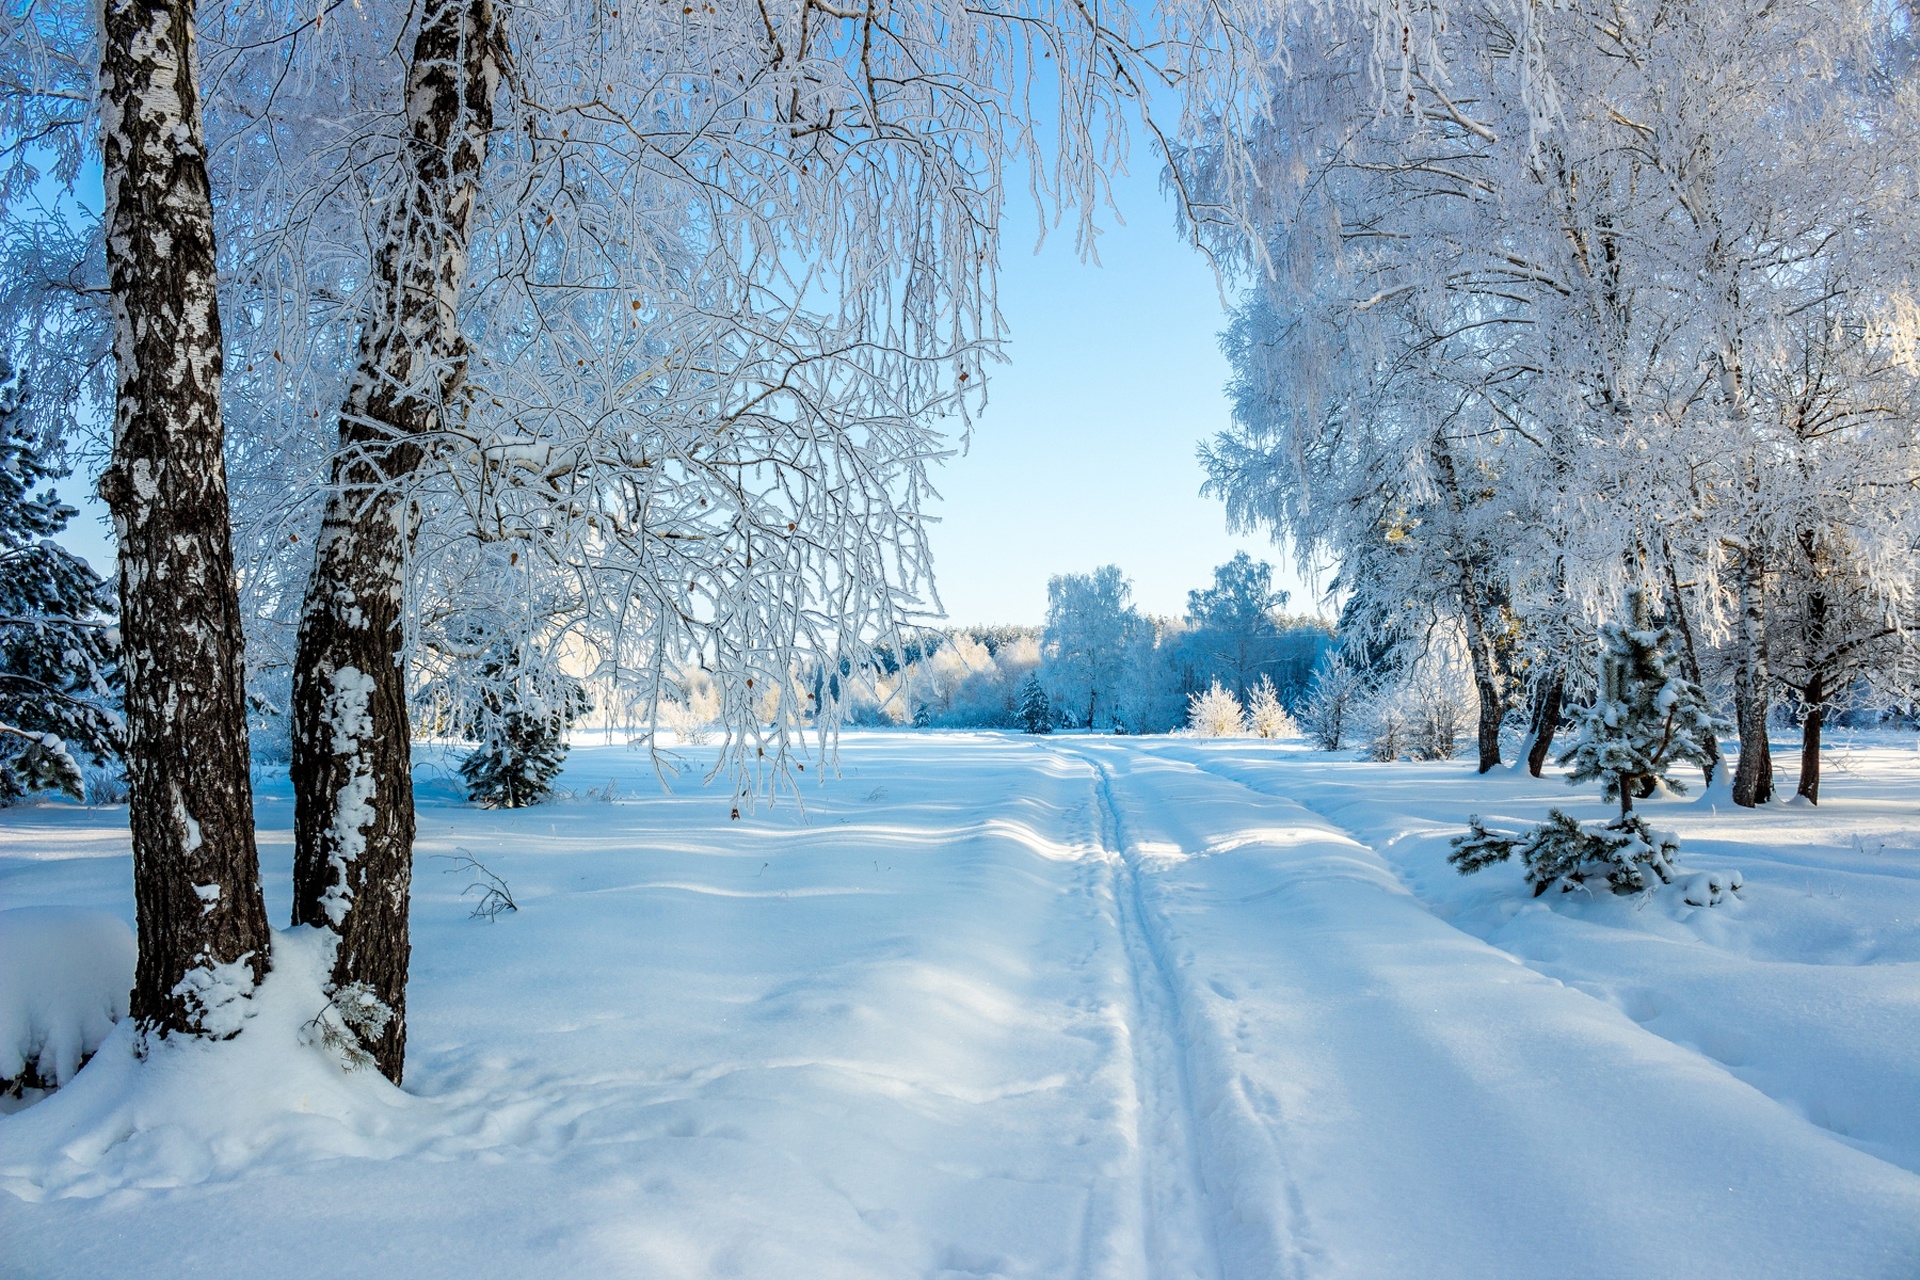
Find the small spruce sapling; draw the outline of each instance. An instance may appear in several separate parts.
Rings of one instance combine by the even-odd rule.
[[[1619,817],[1606,822],[1581,822],[1555,807],[1545,823],[1524,834],[1492,831],[1476,815],[1467,834],[1455,839],[1449,861],[1464,875],[1518,855],[1537,896],[1555,883],[1567,890],[1602,877],[1616,893],[1639,893],[1673,880],[1680,844],[1672,834],[1652,828],[1632,808],[1633,798],[1650,794],[1657,782],[1684,793],[1684,783],[1668,775],[1678,764],[1706,764],[1713,733],[1726,729],[1714,716],[1701,689],[1681,675],[1670,629],[1653,627],[1645,595],[1637,589],[1629,592],[1630,623],[1606,623],[1599,629],[1600,655],[1597,698],[1582,718],[1579,740],[1559,761],[1572,766],[1569,783],[1601,779],[1605,797],[1621,804]]]
[[[1565,891],[1581,886],[1590,878],[1605,880],[1614,893],[1638,893],[1673,880],[1679,847],[1673,834],[1650,828],[1638,814],[1609,821],[1580,822],[1559,808],[1552,808],[1546,822],[1524,834],[1490,830],[1478,816],[1470,818],[1470,832],[1453,840],[1449,862],[1463,874],[1471,874],[1518,855],[1536,897],[1557,883]]]
[[[579,680],[528,662],[525,642],[497,642],[480,670],[480,687],[473,716],[479,745],[459,766],[472,802],[491,808],[517,808],[541,803],[551,797],[552,783],[567,756],[566,730],[592,706]]]
[[[48,488],[35,495],[34,488],[65,474],[26,429],[18,381],[0,360],[0,806],[13,803],[33,791],[59,789],[81,800],[87,793],[78,754],[90,758],[101,771],[118,756],[120,740],[118,638],[112,621],[115,591],[84,562],[50,540],[77,514]]]
[[[1607,623],[1599,627],[1599,683],[1594,702],[1581,719],[1579,738],[1559,762],[1570,766],[1569,783],[1601,779],[1605,799],[1619,801],[1622,822],[1631,814],[1633,798],[1649,796],[1658,782],[1683,795],[1687,785],[1669,773],[1681,763],[1704,767],[1714,762],[1708,744],[1731,728],[1715,717],[1702,689],[1684,676],[1671,627],[1653,627],[1645,591],[1635,587],[1627,593],[1631,624]]]
[[[1036,673],[1030,673],[1021,686],[1017,714],[1022,729],[1028,734],[1046,734],[1051,732],[1053,720],[1051,707],[1046,693]]]

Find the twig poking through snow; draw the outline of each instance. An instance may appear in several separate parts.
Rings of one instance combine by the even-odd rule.
[[[477,890],[481,891],[481,897],[470,913],[470,918],[485,918],[491,924],[501,912],[510,911],[517,912],[517,906],[505,881],[483,865],[468,850],[460,849],[453,855],[434,855],[456,864],[446,869],[446,873],[466,872],[474,876],[474,880],[462,891],[462,897]]]

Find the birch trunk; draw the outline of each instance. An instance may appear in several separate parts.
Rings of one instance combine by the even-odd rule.
[[[414,821],[404,652],[403,575],[413,532],[405,485],[424,460],[420,438],[433,431],[464,376],[464,352],[455,315],[467,268],[472,218],[503,61],[502,36],[489,0],[436,0],[425,7],[405,86],[409,141],[377,254],[356,368],[339,420],[340,448],[302,613],[293,694],[293,778],[296,800],[294,921],[334,931],[339,939],[332,976],[336,1007],[384,1075],[399,1083],[404,1068],[406,984],[410,951],[408,918]]]
[[[1684,673],[1689,680],[1704,690],[1706,686],[1683,596],[1670,549],[1663,536],[1662,550],[1666,579],[1667,610],[1682,639],[1681,654]],[[1725,768],[1718,738],[1709,729],[1703,741],[1712,760],[1711,764],[1703,766],[1704,781],[1711,787],[1716,773]]]
[[[1471,547],[1457,547],[1458,591],[1478,703],[1478,772],[1484,774],[1501,765],[1499,731],[1507,709],[1505,692],[1485,629],[1484,606]],[[1464,511],[1453,461],[1444,438],[1436,435],[1432,455],[1457,525],[1464,523]]]
[[[99,96],[107,242],[117,382],[113,456],[100,488],[115,520],[125,679],[126,753],[139,949],[131,1013],[146,1034],[231,1035],[238,1030],[252,990],[268,969],[270,943],[254,840],[239,614],[233,571],[221,412],[222,339],[217,305],[213,222],[198,91],[193,6],[180,0],[110,0],[103,13]]]
[[[1820,776],[1820,749],[1828,687],[1825,669],[1815,665],[1800,693],[1804,707],[1801,758],[1797,793],[1814,804],[1818,804]],[[1810,664],[1818,664],[1826,648],[1828,607],[1824,593],[1814,592],[1808,597],[1804,641]],[[1843,677],[1835,680],[1836,687],[1845,688]],[[1804,539],[1810,546],[1813,539]]]
[[[1551,750],[1551,745],[1560,723],[1565,680],[1563,671],[1557,666],[1541,679],[1537,689],[1529,733],[1530,743],[1526,758],[1529,773],[1535,777],[1540,777]]]
[[[1820,778],[1820,752],[1825,710],[1823,703],[1825,692],[1822,674],[1816,673],[1804,692],[1809,704],[1804,713],[1800,769],[1797,793],[1812,803],[1818,805]]]
[[[1734,803],[1750,808],[1770,801],[1773,792],[1772,769],[1767,732],[1769,674],[1766,653],[1764,606],[1764,565],[1757,548],[1749,546],[1741,551],[1738,574],[1739,624],[1735,640],[1734,688],[1740,751],[1733,784]]]
[[[1486,774],[1501,764],[1499,736],[1506,706],[1480,612],[1479,594],[1470,569],[1463,572],[1463,590],[1469,650],[1478,704],[1477,748],[1479,773]]]

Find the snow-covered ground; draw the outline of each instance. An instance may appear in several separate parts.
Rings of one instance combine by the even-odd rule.
[[[1646,807],[1682,837],[1685,870],[1740,869],[1746,886],[1722,907],[1688,908],[1676,887],[1642,899],[1527,893],[1514,866],[1461,879],[1443,861],[1467,814],[1531,823],[1553,803],[1599,817],[1599,800],[1556,781],[1474,776],[1466,763],[1373,766],[1256,742],[903,733],[849,735],[837,781],[739,821],[690,774],[663,794],[644,756],[618,748],[577,748],[562,781],[582,798],[512,814],[465,808],[443,781],[422,786],[407,1092],[299,1043],[312,992],[303,939],[289,934],[253,1024],[233,1043],[132,1062],[119,1033],[69,1086],[0,1125],[0,1275],[409,1276],[1707,1277],[1920,1276],[1920,759],[1910,738],[1841,753],[1820,809],[1661,798]],[[79,906],[132,917],[123,811],[45,805],[0,813],[0,909]],[[269,910],[287,915],[290,801],[268,786],[259,805]],[[521,910],[472,920],[469,876],[435,858],[466,850],[507,881]]]

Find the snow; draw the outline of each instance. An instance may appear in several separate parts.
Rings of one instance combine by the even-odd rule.
[[[348,761],[348,778],[336,795],[336,810],[330,831],[331,851],[328,859],[335,876],[322,895],[322,907],[330,923],[337,927],[345,920],[353,896],[351,864],[366,852],[366,832],[375,819],[372,801],[377,787],[363,745],[373,737],[370,704],[376,686],[373,677],[349,665],[332,672],[324,719],[330,730],[332,752]]]
[[[82,1061],[96,1050],[127,1011],[135,964],[135,940],[129,925],[111,913],[75,907],[33,906],[0,910],[0,1079],[15,1080],[31,1067],[38,1079],[60,1084],[73,1078]]]
[[[345,1064],[311,1027],[324,1009],[325,939],[305,929],[275,935],[275,967],[231,1042],[162,1044],[138,1061],[125,1023],[72,1084],[0,1124],[0,1228],[10,1269],[40,1277],[145,1272],[155,1256],[191,1275],[991,1276],[1913,1276],[1920,1264],[1920,891],[1920,759],[1908,744],[1853,751],[1829,776],[1819,808],[1746,810],[1660,797],[1640,805],[1683,840],[1678,882],[1645,896],[1531,895],[1512,864],[1461,878],[1444,860],[1469,811],[1520,828],[1557,803],[1583,819],[1605,815],[1597,793],[1455,762],[1377,765],[1260,741],[873,732],[844,738],[839,776],[792,804],[730,820],[731,791],[697,785],[713,749],[683,748],[689,767],[665,793],[641,752],[577,747],[560,785],[616,797],[487,812],[459,804],[455,780],[422,770],[407,1090]],[[0,813],[0,907],[87,906],[131,918],[123,811],[48,804]],[[258,789],[269,910],[285,918],[292,814],[284,783]],[[464,851],[506,880],[520,910],[472,920]],[[1715,907],[1688,907],[1685,895],[1738,867],[1745,884]]]
[[[224,1038],[238,1033],[253,1014],[252,998],[256,991],[251,964],[253,952],[248,952],[230,962],[202,964],[187,970],[171,990],[171,994],[185,1001],[190,1022],[212,1036]]]

